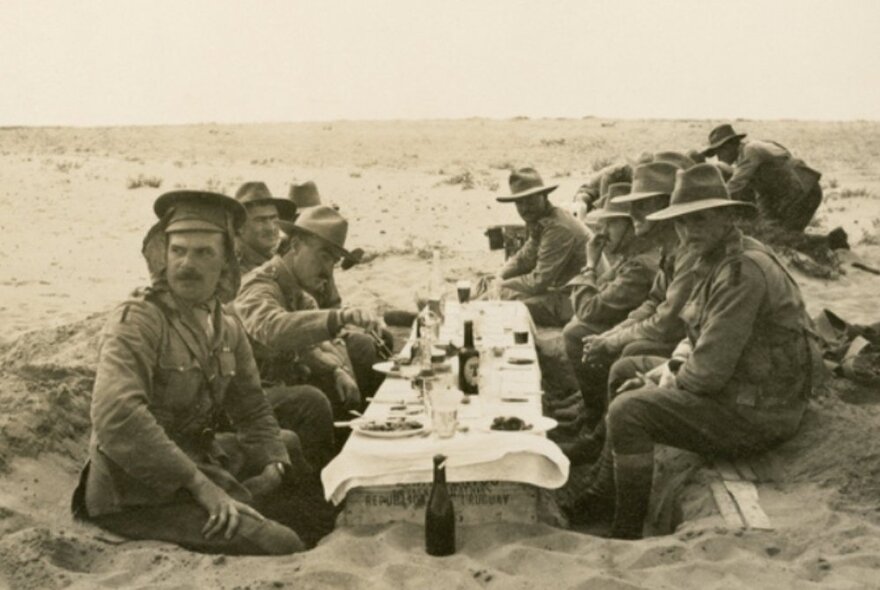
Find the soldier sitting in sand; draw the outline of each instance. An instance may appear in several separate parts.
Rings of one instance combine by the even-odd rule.
[[[316,518],[324,501],[317,493],[305,511],[289,503],[297,496],[316,491],[303,483],[315,478],[300,446],[311,446],[333,427],[326,398],[314,388],[300,388],[296,397],[304,420],[295,425],[300,435],[280,430],[265,396],[247,337],[239,322],[222,307],[237,291],[239,274],[233,248],[235,231],[245,219],[245,209],[232,198],[213,193],[177,191],[161,195],[153,207],[161,220],[148,232],[143,249],[154,285],[138,293],[113,313],[104,328],[91,406],[92,430],[89,458],[74,496],[74,514],[128,538],[164,540],[198,551],[238,554],[288,554],[304,549],[304,542],[289,526],[297,527]],[[265,518],[257,509],[276,512],[284,524]],[[332,526],[332,512],[323,510],[328,519],[320,526]],[[234,432],[217,433],[231,423]]]
[[[246,182],[236,192],[235,198],[245,207],[248,217],[238,232],[236,243],[236,250],[241,274],[243,275],[266,262],[274,255],[279,242],[279,230],[277,222],[281,219],[293,221],[297,208],[294,201],[273,197],[263,182]]]
[[[587,224],[596,224],[598,232],[589,240],[586,252],[586,265],[580,274],[569,282],[574,316],[564,328],[562,334],[566,352],[578,383],[584,406],[578,409],[580,422],[576,426],[584,433],[591,432],[604,413],[604,376],[607,372],[608,362],[603,359],[583,357],[583,338],[608,331],[625,319],[630,312],[644,302],[647,297],[659,266],[660,253],[653,243],[637,239],[634,232],[629,203],[620,203],[617,198],[630,192],[630,183],[615,183],[610,186],[603,208],[592,211],[586,217]],[[559,444],[572,461],[578,460],[582,449],[575,443],[565,442]],[[609,259],[610,267],[600,274],[596,269],[603,254]]]
[[[809,338],[809,322],[798,286],[772,252],[755,239],[744,237],[734,224],[738,212],[755,208],[750,204],[730,199],[718,169],[710,164],[699,164],[686,171],[679,171],[669,207],[647,216],[651,220],[673,219],[684,244],[699,251],[694,289],[680,315],[686,326],[688,353],[677,351],[670,360],[660,357],[626,357],[612,366],[608,394],[610,402],[606,418],[607,438],[595,471],[595,480],[573,514],[574,519],[592,520],[613,514],[612,536],[626,539],[641,538],[652,485],[654,449],[656,443],[682,448],[707,455],[736,456],[762,452],[792,437],[798,428],[822,359],[817,359]]]
[[[373,394],[381,383],[371,368],[386,347],[381,337],[382,323],[368,310],[356,307],[323,309],[319,302],[333,281],[334,266],[351,255],[345,247],[348,224],[338,211],[327,205],[304,207],[294,223],[279,221],[281,228],[290,238],[274,258],[246,277],[234,305],[251,340],[264,380],[277,383],[296,383],[304,381],[318,385],[328,396],[337,414],[341,416],[349,409],[363,409],[365,397]],[[359,329],[370,345],[349,348],[341,335],[352,326]],[[309,371],[307,376],[294,369],[304,367]]]
[[[526,222],[529,238],[520,250],[510,258],[490,282],[483,281],[475,291],[476,298],[497,296],[505,300],[520,300],[527,306],[535,323],[544,326],[563,326],[571,318],[573,313],[566,285],[584,265],[586,242],[590,234],[585,226],[569,213],[551,204],[547,196],[558,186],[545,186],[538,172],[532,168],[522,168],[511,172],[509,183],[512,195],[496,198],[500,202],[514,202],[521,218]]]

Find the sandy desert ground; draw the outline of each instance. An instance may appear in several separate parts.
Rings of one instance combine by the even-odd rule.
[[[880,588],[880,393],[837,378],[815,396],[799,436],[767,456],[775,476],[759,486],[761,503],[776,528],[769,531],[727,529],[707,491],[712,472],[697,456],[676,455],[663,464],[687,470],[674,489],[683,521],[674,533],[634,542],[612,541],[544,525],[501,525],[464,528],[456,556],[436,560],[423,554],[421,527],[402,524],[336,530],[309,553],[283,558],[240,558],[197,555],[160,542],[125,542],[70,519],[67,508],[79,465],[85,456],[96,339],[105,312],[147,278],[139,243],[153,219],[151,205],[157,194],[178,187],[205,188],[231,193],[244,181],[263,180],[279,194],[293,181],[316,180],[326,202],[338,203],[352,223],[349,241],[367,250],[367,263],[339,274],[340,289],[348,302],[378,308],[411,308],[415,289],[426,282],[431,248],[442,250],[447,281],[494,269],[501,261],[500,252],[489,252],[482,229],[491,224],[516,221],[514,209],[491,198],[505,189],[509,167],[533,164],[549,182],[560,184],[552,200],[566,205],[582,180],[604,162],[649,151],[699,147],[716,121],[486,120],[107,128],[0,128],[0,499],[0,588],[149,588],[591,588]],[[734,121],[736,129],[785,144],[822,173],[826,198],[817,215],[815,231],[845,227],[856,258],[880,268],[880,124],[871,122]],[[827,307],[853,323],[876,323],[880,277],[845,265],[846,274],[833,281],[798,276],[812,313]],[[140,180],[161,180],[159,187],[127,188]]]

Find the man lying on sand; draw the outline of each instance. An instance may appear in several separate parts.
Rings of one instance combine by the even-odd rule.
[[[733,456],[762,452],[792,437],[798,429],[816,373],[816,361],[808,334],[808,320],[799,288],[772,252],[759,242],[743,236],[734,223],[738,212],[754,209],[753,205],[731,199],[717,168],[706,163],[678,172],[670,206],[647,217],[651,220],[673,219],[683,242],[699,252],[696,285],[681,314],[686,326],[689,353],[676,351],[671,360],[660,357],[627,357],[614,364],[609,381],[609,407],[606,419],[607,438],[595,471],[595,479],[573,517],[589,521],[613,514],[611,536],[624,539],[641,538],[652,484],[654,443],[659,443],[710,455]]]
[[[386,346],[381,337],[381,323],[370,310],[354,307],[322,309],[318,301],[333,282],[334,266],[350,254],[345,245],[348,223],[333,207],[318,205],[302,209],[295,223],[280,221],[279,225],[290,238],[275,257],[247,276],[233,305],[252,342],[263,379],[276,383],[298,383],[304,381],[318,385],[330,399],[337,415],[343,415],[347,409],[363,409],[364,397],[372,395],[380,385],[382,377],[370,369]],[[349,347],[342,337],[349,326],[360,328],[359,341],[366,341],[363,345]]]
[[[532,168],[522,168],[511,172],[509,180],[511,195],[496,198],[500,202],[513,202],[521,218],[526,222],[529,238],[520,250],[508,260],[490,283],[484,282],[474,290],[476,298],[497,296],[505,300],[520,300],[527,306],[535,323],[542,326],[563,326],[572,316],[573,312],[565,286],[583,266],[585,261],[585,247],[589,234],[585,226],[569,213],[551,204],[547,196],[558,186],[545,186],[538,172]]]
[[[219,194],[177,190],[160,196],[153,207],[160,219],[147,233],[143,250],[154,285],[138,293],[112,313],[104,329],[91,405],[92,431],[89,458],[74,496],[74,514],[128,538],[170,541],[194,550],[235,554],[288,554],[304,549],[304,542],[288,525],[296,525],[303,514],[287,504],[311,469],[304,459],[299,439],[295,433],[280,430],[265,397],[247,337],[239,322],[221,306],[233,297],[238,287],[239,275],[233,247],[235,233],[247,215],[239,202]],[[328,411],[323,424],[317,420],[326,401],[318,390],[303,390],[297,400],[308,421],[297,425],[305,432],[333,429]],[[285,524],[264,518],[257,509],[277,510]],[[236,432],[218,433],[230,420]]]

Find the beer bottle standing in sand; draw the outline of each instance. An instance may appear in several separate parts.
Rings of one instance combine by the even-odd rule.
[[[444,556],[453,554],[455,550],[455,518],[453,506],[447,488],[445,470],[446,456],[437,454],[433,459],[434,463],[433,483],[426,510],[425,521],[425,534],[426,552],[433,556]]]
[[[464,393],[468,395],[473,395],[478,393],[479,385],[479,372],[480,356],[474,345],[473,322],[471,319],[464,322],[464,343],[458,354],[459,372],[459,389]]]

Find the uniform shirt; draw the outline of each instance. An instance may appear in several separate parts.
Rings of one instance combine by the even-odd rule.
[[[90,464],[86,487],[86,505],[90,516],[116,512],[128,507],[169,502],[200,468],[210,477],[217,474],[218,449],[204,433],[214,427],[219,411],[231,420],[251,464],[264,465],[274,462],[290,463],[277,423],[263,391],[250,345],[240,323],[215,301],[210,306],[213,336],[210,340],[205,326],[191,310],[177,303],[169,293],[144,291],[113,311],[103,331],[91,407],[92,433],[89,452]]]
[[[679,316],[693,289],[696,277],[694,267],[698,257],[694,250],[677,247],[671,252],[661,251],[660,267],[656,275],[646,300],[629,314],[626,321],[606,336],[608,346],[611,350],[620,351],[628,344],[637,340],[648,340],[674,343],[680,341],[685,335],[684,324]]]
[[[264,254],[251,246],[240,239],[236,239],[236,250],[240,272],[242,276],[254,269],[260,266],[272,258],[272,253]]]
[[[520,250],[507,261],[500,274],[502,280],[502,291],[514,291],[518,296],[503,296],[503,298],[518,298],[543,294],[549,290],[563,286],[576,275],[585,264],[585,248],[589,233],[585,226],[569,213],[555,206],[551,206],[548,214],[528,226],[529,238]]]
[[[286,363],[295,359],[302,361],[314,372],[322,374],[341,368],[352,374],[351,364],[343,341],[337,338],[341,327],[341,311],[337,309],[321,309],[318,301],[302,287],[278,255],[245,277],[234,303],[234,308],[252,342],[256,358],[262,364],[275,362]]]
[[[645,251],[645,243],[637,240],[630,246],[629,251],[607,270],[597,277],[595,271],[581,273],[568,284],[572,287],[571,300],[575,315],[578,321],[589,326],[597,333],[605,332],[626,318],[627,314],[645,301],[659,267],[660,257],[659,250],[651,247]]]
[[[681,313],[692,348],[690,355],[678,371],[676,379],[679,387],[700,395],[713,397],[726,404],[735,404],[743,415],[767,426],[784,430],[796,427],[802,414],[811,382],[811,358],[807,334],[808,320],[798,286],[771,252],[764,245],[733,230],[727,240],[714,251],[701,259],[696,269],[698,278],[693,293]]]

